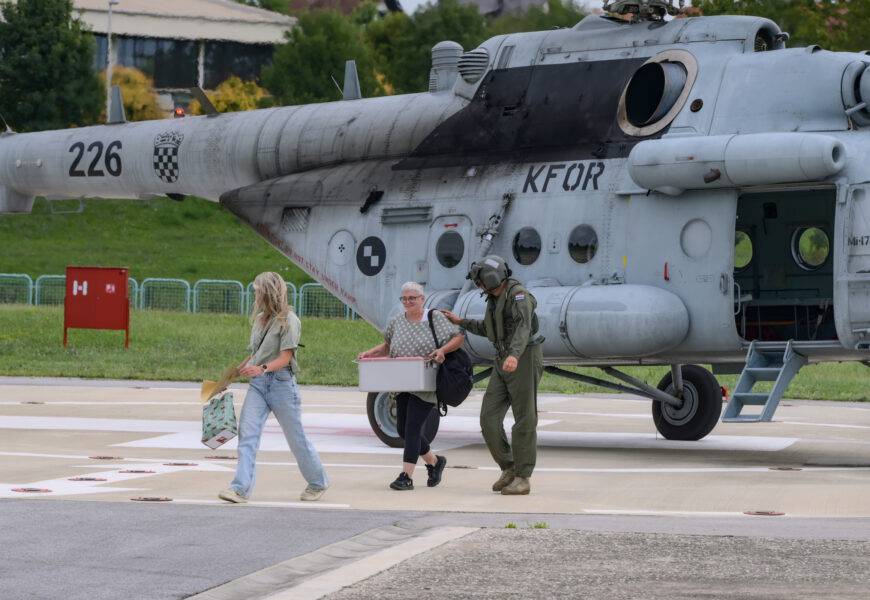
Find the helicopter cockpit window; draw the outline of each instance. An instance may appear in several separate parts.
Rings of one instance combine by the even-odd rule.
[[[744,270],[751,263],[753,256],[753,244],[752,239],[747,232],[738,230],[735,234],[734,255],[734,265],[736,271]]]
[[[826,232],[818,227],[797,228],[792,236],[792,255],[797,264],[804,270],[811,271],[820,268],[826,261],[830,253],[830,241]]]
[[[588,225],[581,225],[574,228],[569,237],[568,245],[571,257],[577,262],[583,264],[587,263],[592,260],[597,250],[597,235],[594,229]]]
[[[538,232],[532,227],[524,227],[518,231],[514,238],[513,245],[513,255],[516,261],[521,265],[530,265],[534,263],[540,255],[541,249],[541,238]]]
[[[452,268],[460,263],[464,254],[464,242],[462,236],[455,231],[447,231],[441,235],[436,244],[436,256],[439,263],[446,268]]]

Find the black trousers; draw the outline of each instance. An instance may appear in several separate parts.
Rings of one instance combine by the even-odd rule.
[[[430,444],[432,440],[426,436],[426,422],[435,412],[435,405],[424,401],[411,393],[403,392],[396,395],[397,413],[397,429],[399,436],[404,439],[404,449],[403,460],[407,463],[415,464],[420,456],[427,454],[430,450]]]

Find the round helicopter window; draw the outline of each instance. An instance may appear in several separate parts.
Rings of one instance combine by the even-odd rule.
[[[744,269],[751,263],[753,256],[753,243],[751,237],[747,232],[738,230],[735,234],[734,253],[734,262],[735,270],[740,271]]]
[[[522,265],[530,265],[534,263],[540,255],[541,249],[541,238],[538,232],[532,227],[524,227],[518,231],[514,238],[513,245],[513,255],[516,261]]]
[[[597,248],[597,235],[592,227],[588,225],[579,225],[570,234],[568,243],[570,256],[577,262],[583,264],[591,261],[595,255]]]
[[[792,237],[792,255],[797,264],[805,270],[815,270],[821,267],[826,261],[830,252],[830,243],[828,235],[821,229],[817,227],[809,227],[796,229]]]
[[[460,263],[464,254],[464,242],[462,236],[455,231],[447,231],[441,235],[436,244],[436,256],[439,263],[446,268],[452,268]]]

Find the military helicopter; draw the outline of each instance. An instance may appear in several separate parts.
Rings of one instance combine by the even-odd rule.
[[[501,254],[536,297],[548,372],[649,398],[655,425],[666,439],[699,440],[719,421],[769,421],[791,379],[805,363],[870,360],[870,162],[870,55],[827,51],[817,47],[785,49],[788,35],[769,19],[740,16],[667,18],[678,10],[667,0],[606,2],[606,15],[586,17],[573,28],[497,36],[468,51],[448,40],[433,47],[429,92],[362,100],[352,64],[347,69],[343,101],[219,115],[198,89],[208,116],[125,124],[117,91],[108,125],[28,134],[5,133],[0,140],[0,212],[28,212],[35,198],[199,196],[218,201],[378,329],[397,311],[400,285],[408,279],[425,285],[429,309],[445,308],[474,319],[483,316],[484,300],[465,278],[471,261],[490,253]],[[400,445],[388,394],[368,395],[369,418],[375,432],[386,444]],[[670,365],[670,372],[654,386],[618,369],[632,365]],[[487,340],[469,335],[466,349],[484,366],[494,354]],[[742,373],[723,414],[721,389],[714,373]],[[602,376],[580,375],[564,368],[567,364],[601,368]],[[770,391],[754,391],[756,382],[774,382]]]

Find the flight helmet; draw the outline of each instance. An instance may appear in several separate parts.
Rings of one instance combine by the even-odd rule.
[[[489,255],[473,263],[466,278],[471,280],[477,286],[487,291],[490,291],[496,288],[512,274],[511,270],[507,265],[504,259],[496,255]]]

